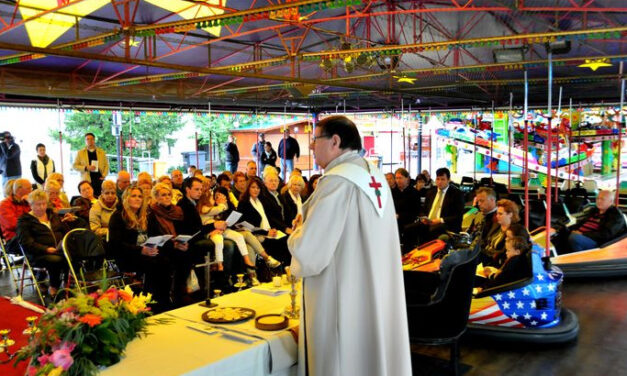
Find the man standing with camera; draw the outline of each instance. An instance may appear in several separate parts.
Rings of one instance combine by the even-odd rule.
[[[20,147],[14,142],[14,138],[9,131],[1,133],[2,141],[0,144],[0,168],[3,179],[3,186],[10,180],[18,179],[22,177],[22,172],[20,158]]]

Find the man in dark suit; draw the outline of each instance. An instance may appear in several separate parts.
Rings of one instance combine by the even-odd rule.
[[[403,247],[404,251],[411,250],[416,244],[425,242],[439,237],[443,235],[448,231],[455,232],[460,232],[463,217],[464,207],[464,195],[459,189],[450,184],[450,171],[446,168],[441,168],[436,171],[436,179],[434,188],[427,192],[424,208],[423,216],[419,222],[406,226],[403,238]]]
[[[226,229],[226,222],[222,221],[216,221],[211,224],[203,225],[201,218],[196,205],[202,194],[202,181],[194,176],[184,181],[183,188],[185,192],[185,196],[179,200],[178,205],[183,210],[183,220],[174,222],[177,234],[192,235],[200,231],[199,235],[190,240],[190,251],[197,253],[201,257],[214,249],[213,241],[206,239],[206,235],[216,230],[222,230]],[[224,275],[229,277],[233,272],[233,263],[235,251],[235,245],[231,240],[225,239],[223,251],[224,257]],[[200,280],[205,273],[198,273]],[[195,261],[203,261],[201,259]]]

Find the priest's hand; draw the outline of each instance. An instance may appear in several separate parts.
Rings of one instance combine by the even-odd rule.
[[[276,237],[277,233],[277,230],[275,229],[270,229],[267,236],[271,238]]]
[[[435,218],[430,221],[430,224],[433,225],[441,224],[442,222],[441,218]]]

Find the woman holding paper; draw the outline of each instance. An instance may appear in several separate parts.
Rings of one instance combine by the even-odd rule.
[[[215,229],[208,235],[209,239],[214,243],[216,259],[219,271],[223,271],[223,262],[224,258],[223,253],[224,239],[230,239],[235,243],[244,261],[245,266],[251,282],[254,286],[259,285],[256,274],[256,266],[249,256],[244,235],[228,228],[224,230]],[[228,190],[223,187],[216,187],[214,193],[214,198],[209,202],[199,202],[197,207],[202,220],[203,225],[209,224],[219,219],[224,221],[224,216],[234,210],[228,200]]]
[[[174,293],[175,305],[180,305],[184,304],[184,298],[187,293],[186,286],[186,282],[195,264],[202,262],[204,254],[200,254],[198,249],[190,249],[188,241],[192,238],[184,237],[188,240],[183,241],[183,235],[193,235],[191,234],[178,234],[176,231],[175,222],[183,220],[183,210],[178,206],[172,204],[172,190],[171,186],[165,183],[158,183],[151,190],[152,200],[148,210],[147,223],[148,228],[147,232],[149,237],[165,235],[171,235],[172,239],[165,242],[158,250],[163,253],[173,262],[173,266],[175,270],[174,279]]]
[[[258,177],[251,177],[245,191],[242,195],[239,202],[238,211],[242,213],[241,222],[245,221],[258,228],[254,233],[263,236],[261,243],[266,251],[279,261],[286,265],[290,264],[291,257],[287,248],[287,237],[281,232],[271,226],[272,217],[268,217],[267,208],[269,204],[261,194],[264,184]]]
[[[140,272],[145,273],[144,291],[152,294],[157,302],[152,311],[160,312],[170,308],[169,290],[172,283],[172,261],[156,247],[150,247],[143,245],[148,238],[147,233],[148,226],[147,211],[142,190],[134,183],[126,189],[122,197],[122,208],[114,212],[110,219],[109,226],[109,244],[118,265],[123,271]]]

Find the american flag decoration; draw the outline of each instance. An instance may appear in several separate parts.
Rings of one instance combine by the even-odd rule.
[[[559,324],[561,305],[561,286],[563,274],[556,266],[548,271],[544,270],[541,258],[542,249],[535,244],[532,253],[532,269],[534,274],[533,279],[530,283],[523,287],[503,292],[477,299],[473,299],[468,324],[485,325],[518,328],[549,328]]]

